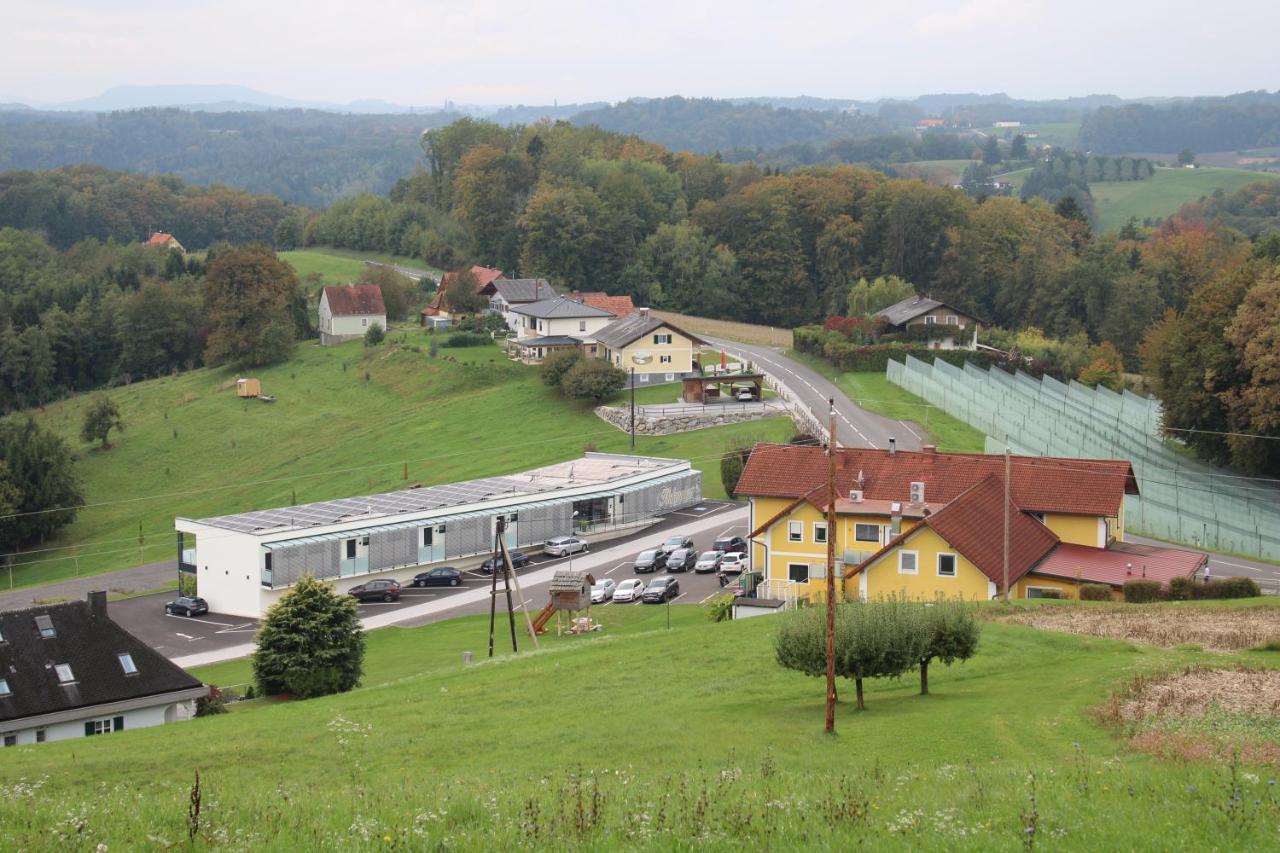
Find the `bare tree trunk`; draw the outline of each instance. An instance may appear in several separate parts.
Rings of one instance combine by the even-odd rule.
[[[929,693],[928,684],[928,670],[929,660],[925,659],[921,661],[920,668],[920,682],[921,686],[920,693],[922,695],[926,695]]]
[[[860,678],[855,678],[856,700],[856,706],[857,710],[865,710],[863,687],[863,680]]]

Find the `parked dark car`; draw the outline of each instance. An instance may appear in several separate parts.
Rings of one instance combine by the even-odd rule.
[[[748,551],[747,542],[742,537],[736,536],[731,537],[724,537],[716,539],[712,547],[715,550],[725,553],[731,553],[735,552],[744,553]]]
[[[510,550],[508,553],[510,557],[513,568],[518,568],[529,565],[531,561],[529,557],[519,550]],[[496,565],[500,562],[491,557],[479,566],[480,573],[488,575],[492,574]]]
[[[643,603],[664,603],[679,596],[680,589],[678,580],[669,576],[657,578],[645,588],[642,598]]]
[[[402,586],[395,580],[373,580],[349,589],[347,594],[361,601],[377,600],[386,602],[397,601],[400,597]]]
[[[651,549],[643,551],[636,557],[633,565],[635,573],[644,573],[655,572],[666,567],[667,563],[667,558],[665,554],[658,550]]]
[[[698,555],[695,550],[691,548],[679,548],[669,554],[666,561],[666,568],[668,572],[682,572],[690,570],[696,565]]]
[[[210,612],[207,603],[203,598],[191,596],[181,596],[165,605],[165,613],[190,617],[204,614]]]
[[[411,582],[414,587],[441,586],[457,587],[462,581],[461,573],[454,567],[442,567],[415,575]]]
[[[656,549],[665,556],[678,549],[693,549],[693,539],[689,536],[675,535],[670,537],[666,540]]]

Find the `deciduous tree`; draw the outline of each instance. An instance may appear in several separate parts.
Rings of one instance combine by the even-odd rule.
[[[86,441],[99,441],[103,450],[109,447],[109,434],[112,429],[123,431],[125,425],[115,401],[102,393],[92,399],[85,411],[81,429],[81,440]]]
[[[292,354],[296,339],[294,306],[300,296],[299,283],[293,269],[275,257],[271,250],[260,246],[225,248],[212,260],[204,280],[205,304],[211,328],[205,351],[205,362],[212,364],[230,364],[239,368],[261,366],[285,360]]]

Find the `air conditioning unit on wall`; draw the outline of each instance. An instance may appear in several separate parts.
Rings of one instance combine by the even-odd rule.
[[[858,489],[849,490],[849,501],[859,503],[863,501],[863,491]]]

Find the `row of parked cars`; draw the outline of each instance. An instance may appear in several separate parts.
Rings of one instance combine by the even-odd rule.
[[[747,542],[741,537],[723,537],[716,540],[710,550],[697,552],[690,537],[677,535],[669,538],[659,546],[642,551],[633,562],[635,573],[650,573],[665,570],[669,572],[693,571],[699,573],[721,572],[729,574],[740,574],[747,565]]]
[[[639,601],[646,603],[664,603],[680,596],[681,592],[678,580],[670,576],[663,576],[654,579],[647,584],[639,578],[632,578],[617,582],[610,578],[606,578],[596,583],[591,589],[591,601],[595,604],[603,604],[611,601],[617,603],[628,603]]]

